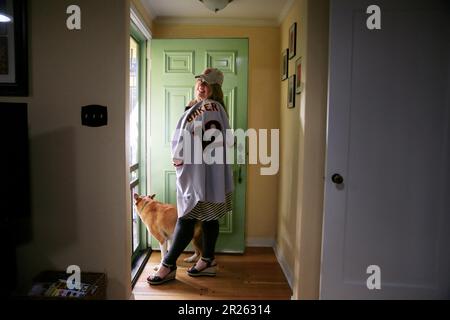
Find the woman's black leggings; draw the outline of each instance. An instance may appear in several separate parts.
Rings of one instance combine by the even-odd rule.
[[[188,245],[193,238],[195,226],[198,221],[194,219],[182,219],[178,218],[171,245],[167,255],[164,258],[163,264],[169,267],[175,266],[178,258]],[[215,256],[215,247],[219,233],[219,224],[218,220],[213,220],[211,221],[204,221],[202,224],[202,242],[203,248],[202,257],[206,260],[213,260]]]

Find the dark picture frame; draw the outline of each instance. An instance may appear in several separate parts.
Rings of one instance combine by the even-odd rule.
[[[281,80],[285,80],[288,78],[289,62],[288,56],[289,54],[289,49],[285,49],[282,53],[281,58]]]
[[[296,94],[300,94],[302,91],[302,78],[301,74],[302,64],[302,59],[301,57],[296,60],[295,71],[296,78],[295,85],[295,90]]]
[[[295,82],[296,77],[295,75],[291,75],[293,76],[289,77],[288,88],[288,108],[294,108],[295,106],[295,99],[296,95],[295,90],[295,86],[296,80]]]
[[[289,59],[291,59],[295,57],[296,56],[297,36],[297,24],[295,21],[291,26],[289,30]]]
[[[29,88],[28,83],[28,45],[27,22],[27,0],[0,0],[0,13],[4,14],[12,18],[12,22],[0,23],[0,96],[27,96]]]

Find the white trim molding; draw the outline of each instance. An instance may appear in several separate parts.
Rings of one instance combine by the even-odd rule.
[[[150,1],[146,1],[138,0],[146,10],[149,16],[152,21],[156,18],[156,15],[153,13],[155,12],[150,3]]]
[[[289,0],[285,5],[282,10],[279,17],[278,18],[278,25],[281,25],[284,20],[287,16],[291,9],[295,1],[296,0]]]
[[[130,15],[131,21],[135,24],[145,37],[148,40],[152,39],[152,35],[151,31],[142,18],[137,9],[133,3],[131,3],[130,8]]]
[[[273,238],[253,237],[248,237],[246,241],[246,246],[249,247],[267,247],[274,248],[275,244],[275,239]]]
[[[251,19],[219,18],[194,18],[172,17],[158,17],[153,21],[158,24],[177,25],[200,25],[223,26],[238,26],[261,27],[274,27],[279,26],[278,20],[264,19]]]
[[[279,248],[276,244],[274,247],[274,251],[277,259],[286,278],[291,289],[292,291],[293,289],[294,278],[294,274],[293,272],[286,261],[285,257],[284,256],[279,249]]]

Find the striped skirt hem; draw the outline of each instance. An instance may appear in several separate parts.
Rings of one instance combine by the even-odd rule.
[[[185,216],[184,219],[195,219],[201,221],[208,221],[217,220],[223,217],[227,213],[232,211],[232,206],[233,192],[226,194],[226,202],[222,203],[205,202],[199,201],[196,205],[192,210],[192,211]]]

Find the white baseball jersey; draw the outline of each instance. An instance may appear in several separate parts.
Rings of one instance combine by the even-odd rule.
[[[234,190],[232,164],[226,164],[227,153],[226,142],[226,130],[230,129],[228,117],[222,105],[216,101],[208,99],[194,105],[184,113],[178,122],[172,140],[172,156],[174,163],[183,163],[176,168],[177,186],[177,198],[178,216],[182,217],[189,213],[199,201],[219,203],[226,203],[226,195]],[[214,135],[213,141],[203,141],[205,133]],[[204,155],[211,155],[210,159]]]

